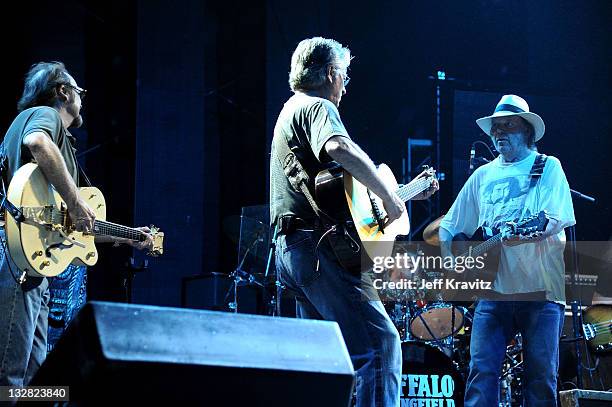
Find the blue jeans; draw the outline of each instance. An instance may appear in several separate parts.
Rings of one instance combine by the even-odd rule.
[[[87,268],[84,266],[78,266],[70,264],[62,273],[50,280],[49,285],[50,300],[49,301],[49,324],[47,342],[48,353],[52,350],[59,339],[66,330],[71,322],[86,302],[87,274]]]
[[[32,378],[46,357],[47,348],[48,306],[49,296],[48,283],[47,279],[28,276],[22,285],[17,282],[21,273],[15,264],[8,258],[6,248],[4,230],[0,228],[0,385],[7,386],[22,386],[27,384]]]
[[[471,354],[470,369],[465,396],[465,406],[494,407],[499,406],[499,379],[507,345],[517,332],[521,332],[523,343],[524,369],[523,381],[524,385],[524,404],[529,407],[543,406],[552,407],[556,406],[557,375],[559,355],[559,341],[563,327],[564,309],[560,304],[544,301],[498,301],[480,300],[477,305],[474,317],[470,348]]]
[[[315,270],[317,259],[315,252],[318,234],[298,230],[288,235],[280,235],[277,241],[276,252],[276,266],[282,283],[291,291],[296,294],[297,316],[303,318],[336,321],[339,325],[351,358],[356,375],[357,407],[392,407],[399,406],[402,366],[401,346],[398,332],[392,323],[381,302],[364,299],[361,275],[349,272],[341,267],[326,240],[321,244],[318,251],[319,271]]]

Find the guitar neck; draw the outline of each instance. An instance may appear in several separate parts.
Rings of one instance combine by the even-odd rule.
[[[145,239],[145,236],[140,230],[117,224],[101,220],[95,220],[95,235],[101,235],[110,236],[129,239],[131,240],[142,241]]]
[[[428,178],[421,178],[414,180],[398,189],[396,192],[401,199],[405,202],[410,200],[422,192],[429,188],[431,184],[431,180]]]
[[[472,248],[470,252],[463,253],[461,257],[465,257],[470,256],[475,257],[480,256],[492,249],[498,245],[502,242],[502,233],[498,233],[492,237]]]

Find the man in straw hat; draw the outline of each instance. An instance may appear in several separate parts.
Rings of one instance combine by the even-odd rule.
[[[451,241],[454,236],[462,232],[471,237],[479,227],[492,231],[503,230],[509,222],[516,222],[546,210],[549,221],[544,231],[526,236],[504,238],[497,273],[491,291],[477,300],[471,339],[471,362],[465,397],[466,406],[491,406],[499,404],[499,378],[507,344],[518,333],[522,334],[524,361],[524,397],[528,406],[556,406],[556,376],[558,365],[558,346],[563,322],[565,297],[563,252],[565,239],[564,228],[575,224],[575,220],[569,186],[559,160],[555,157],[538,154],[535,145],[544,135],[545,127],[542,117],[529,111],[529,106],[523,98],[515,95],[504,95],[498,103],[493,114],[475,121],[490,138],[500,155],[493,161],[477,169],[467,181],[440,225],[441,256],[451,256]]]

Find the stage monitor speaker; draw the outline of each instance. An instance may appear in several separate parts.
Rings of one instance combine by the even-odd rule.
[[[608,392],[587,390],[573,389],[575,390],[561,391],[559,395],[561,407],[608,407],[612,406],[612,392]]]
[[[349,406],[354,379],[352,364],[338,325],[334,322],[280,318],[209,311],[100,302],[90,302],[83,308],[35,376],[32,385],[69,386],[71,405],[127,404],[227,406]]]

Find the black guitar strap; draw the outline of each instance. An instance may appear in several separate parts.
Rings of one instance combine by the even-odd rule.
[[[80,176],[80,179],[84,179],[83,180],[88,187],[91,187],[92,185],[92,184],[88,177],[81,166],[78,161],[76,161]]]
[[[541,177],[546,163],[547,157],[545,154],[537,154],[536,158],[530,171],[530,183],[529,188],[533,188],[537,183]]]
[[[315,228],[320,228],[321,235],[316,245],[315,252],[317,259],[316,270],[319,269],[318,251],[320,245],[324,238],[327,238],[333,250],[334,254],[340,263],[346,269],[353,272],[357,272],[362,268],[361,258],[358,254],[361,250],[357,233],[354,227],[349,226],[353,222],[339,222],[320,209],[312,195],[308,186],[311,181],[311,177],[297,158],[296,152],[301,150],[299,146],[289,147],[289,141],[283,136],[277,146],[276,154],[291,185],[295,190],[300,191],[304,194],[320,222]]]
[[[282,136],[279,140],[276,151],[277,158],[280,162],[284,172],[293,188],[297,191],[301,191],[305,196],[311,206],[317,217],[325,221],[331,221],[331,217],[327,215],[320,209],[312,195],[309,186],[311,183],[311,177],[299,160],[298,160],[296,152],[300,150],[299,146],[290,147],[286,136]]]

